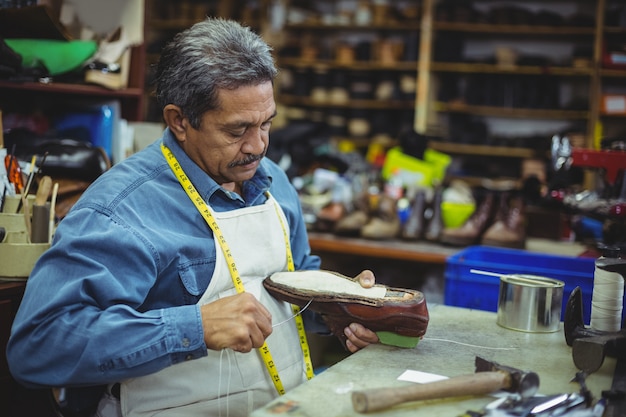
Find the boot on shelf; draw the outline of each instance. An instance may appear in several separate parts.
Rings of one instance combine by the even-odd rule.
[[[343,236],[359,236],[364,226],[369,222],[371,214],[369,198],[369,194],[365,192],[356,197],[353,203],[353,209],[336,222],[334,229],[335,234]]]
[[[501,199],[501,203],[494,222],[485,232],[482,237],[481,244],[489,246],[494,246],[521,249],[526,248],[526,225],[525,204],[521,196],[511,196],[503,195]]]
[[[337,223],[346,215],[346,207],[342,202],[338,201],[332,201],[324,206],[317,214],[317,219],[315,225],[315,229],[320,232],[331,232],[334,228]]]
[[[397,213],[397,200],[387,195],[382,195],[379,199],[377,208],[373,216],[365,226],[361,229],[361,237],[368,239],[378,240],[391,239],[398,237],[401,229],[401,225],[399,217]]]
[[[426,227],[424,235],[426,240],[433,242],[438,242],[441,236],[444,227],[443,222],[442,212],[441,205],[443,201],[443,196],[444,188],[442,185],[438,185],[435,190],[431,206],[432,210],[432,215]]]
[[[463,225],[455,228],[443,228],[439,239],[440,243],[456,246],[467,246],[479,243],[484,232],[492,223],[495,213],[497,205],[497,199],[498,193],[491,191],[484,196],[482,201],[474,212]]]
[[[402,227],[401,234],[401,238],[405,240],[420,240],[423,236],[424,233],[426,220],[424,216],[427,203],[426,191],[423,189],[419,189],[416,193],[411,206],[409,217]]]

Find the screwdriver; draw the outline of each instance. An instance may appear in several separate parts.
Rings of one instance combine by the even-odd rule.
[[[15,193],[18,194],[22,192],[24,185],[22,173],[21,169],[17,160],[13,154],[5,155],[5,166],[8,176],[9,182],[13,184],[15,189]]]

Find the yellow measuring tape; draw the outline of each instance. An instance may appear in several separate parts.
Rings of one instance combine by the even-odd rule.
[[[214,234],[225,257],[235,289],[239,293],[246,292],[243,283],[235,264],[232,254],[222,233],[209,207],[204,201],[186,175],[172,152],[162,142],[161,149],[169,165],[183,188]],[[292,309],[304,358],[306,375],[309,380],[313,377],[313,368],[310,353],[303,322],[298,305],[292,305]],[[259,349],[259,351],[276,389],[281,396],[285,391],[266,341]],[[281,225],[286,246],[288,271],[295,271],[289,237],[277,203],[275,207]]]

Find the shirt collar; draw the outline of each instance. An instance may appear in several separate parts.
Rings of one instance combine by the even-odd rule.
[[[163,143],[169,148],[176,158],[185,173],[204,200],[208,202],[212,195],[219,191],[232,199],[232,193],[228,193],[218,184],[189,157],[184,151],[169,128],[166,128],[163,137]],[[249,202],[255,200],[259,195],[264,193],[269,190],[272,180],[265,166],[265,159],[263,159],[254,176],[243,184],[243,198]]]

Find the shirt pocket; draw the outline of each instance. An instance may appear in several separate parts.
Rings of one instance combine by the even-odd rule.
[[[197,260],[191,260],[180,263],[178,267],[178,274],[182,285],[188,298],[194,303],[198,301],[207,289],[211,281],[215,266],[215,260],[201,259]]]

